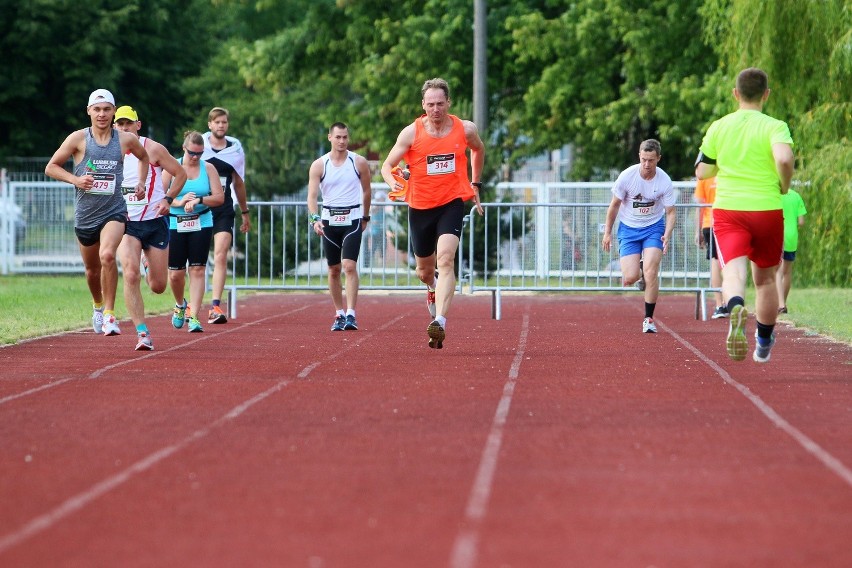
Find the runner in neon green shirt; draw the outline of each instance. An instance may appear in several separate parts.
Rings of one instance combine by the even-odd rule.
[[[696,176],[701,179],[717,176],[717,191],[713,214],[714,227],[723,279],[722,292],[730,314],[730,322],[726,343],[728,354],[734,360],[744,360],[748,350],[745,330],[748,313],[744,304],[746,281],[750,261],[756,292],[757,344],[752,358],[759,363],[768,362],[775,339],[774,329],[777,317],[778,299],[775,280],[783,242],[783,214],[781,210],[781,195],[788,192],[794,167],[793,141],[786,123],[763,114],[763,107],[770,93],[767,74],[760,69],[750,68],[739,72],[733,93],[739,104],[738,110],[713,122],[704,137],[696,164]]]
[[[776,284],[779,303],[778,314],[787,314],[787,299],[791,286],[792,271],[798,245],[799,227],[804,225],[804,217],[807,213],[803,199],[797,191],[790,189],[787,194],[782,195],[782,202],[784,221],[784,242],[781,266],[776,275]]]

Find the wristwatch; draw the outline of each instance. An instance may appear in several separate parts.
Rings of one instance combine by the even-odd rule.
[[[172,204],[175,198],[167,195],[163,197],[167,202],[170,206]]]
[[[369,222],[371,219],[372,218],[368,215],[366,216],[362,216],[362,220],[367,221]]]
[[[476,187],[476,188],[481,189],[482,185],[483,185],[482,182],[471,182],[470,185]]]

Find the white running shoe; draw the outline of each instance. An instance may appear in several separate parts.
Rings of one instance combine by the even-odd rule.
[[[651,317],[644,318],[642,327],[643,333],[657,333],[657,329],[654,322]]]
[[[104,336],[112,336],[121,334],[117,321],[114,315],[104,316],[103,325],[103,332]]]
[[[152,340],[149,334],[145,332],[139,332],[138,335],[138,342],[135,348],[136,351],[149,350],[149,351],[154,349],[153,345]]]
[[[99,334],[103,332],[103,327],[104,319],[103,308],[99,309],[93,309],[92,323],[94,332]]]

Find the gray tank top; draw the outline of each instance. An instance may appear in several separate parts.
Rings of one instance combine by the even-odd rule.
[[[123,179],[123,156],[118,132],[112,129],[110,141],[104,146],[99,145],[92,136],[91,128],[86,128],[86,148],[83,160],[74,166],[74,174],[78,176],[90,174],[96,179],[92,190],[85,192],[76,188],[75,205],[75,226],[82,229],[98,228],[107,219],[115,214],[127,216],[127,207],[121,191],[121,186]]]

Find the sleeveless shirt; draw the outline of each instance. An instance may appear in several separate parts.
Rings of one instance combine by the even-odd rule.
[[[323,218],[327,220],[328,216],[326,209],[333,208],[350,209],[352,214],[352,220],[361,219],[362,193],[359,173],[354,160],[358,155],[347,149],[347,156],[341,165],[335,166],[331,159],[331,151],[322,157],[323,163],[323,173],[320,179],[320,187],[322,195]]]
[[[74,174],[78,176],[89,174],[93,175],[98,183],[114,183],[114,192],[109,195],[94,194],[76,188],[75,203],[75,226],[82,229],[98,228],[106,219],[116,214],[127,215],[127,207],[121,192],[123,177],[123,161],[119,132],[110,128],[110,141],[103,147],[95,141],[90,128],[86,128],[86,148],[82,161],[74,166]]]
[[[462,121],[454,115],[448,115],[452,121],[452,126],[448,135],[442,138],[433,137],[427,132],[423,123],[423,116],[415,121],[415,137],[414,142],[405,154],[404,159],[411,173],[406,201],[414,209],[428,209],[438,207],[456,199],[468,200],[473,198],[474,192],[470,185],[468,174],[467,143]]]
[[[162,169],[158,164],[150,163],[145,183],[147,200],[147,205],[128,205],[128,216],[130,221],[141,221],[153,219],[160,216],[157,212],[156,204],[163,199],[165,194],[162,185]],[[122,186],[128,188],[135,188],[138,181],[138,158],[129,151],[124,157],[123,180]],[[145,148],[149,139],[140,136],[139,141]]]
[[[193,179],[187,179],[181,191],[176,198],[176,200],[181,199],[189,192],[195,193],[196,197],[203,197],[211,194],[210,187],[210,183],[205,166],[206,160],[199,160],[199,176]],[[207,205],[202,204],[195,206],[192,214],[198,214],[200,223],[202,228],[212,227],[212,213]],[[170,209],[170,229],[177,230],[177,217],[187,215],[183,206],[178,207],[172,206]],[[182,164],[182,158],[178,160]]]

